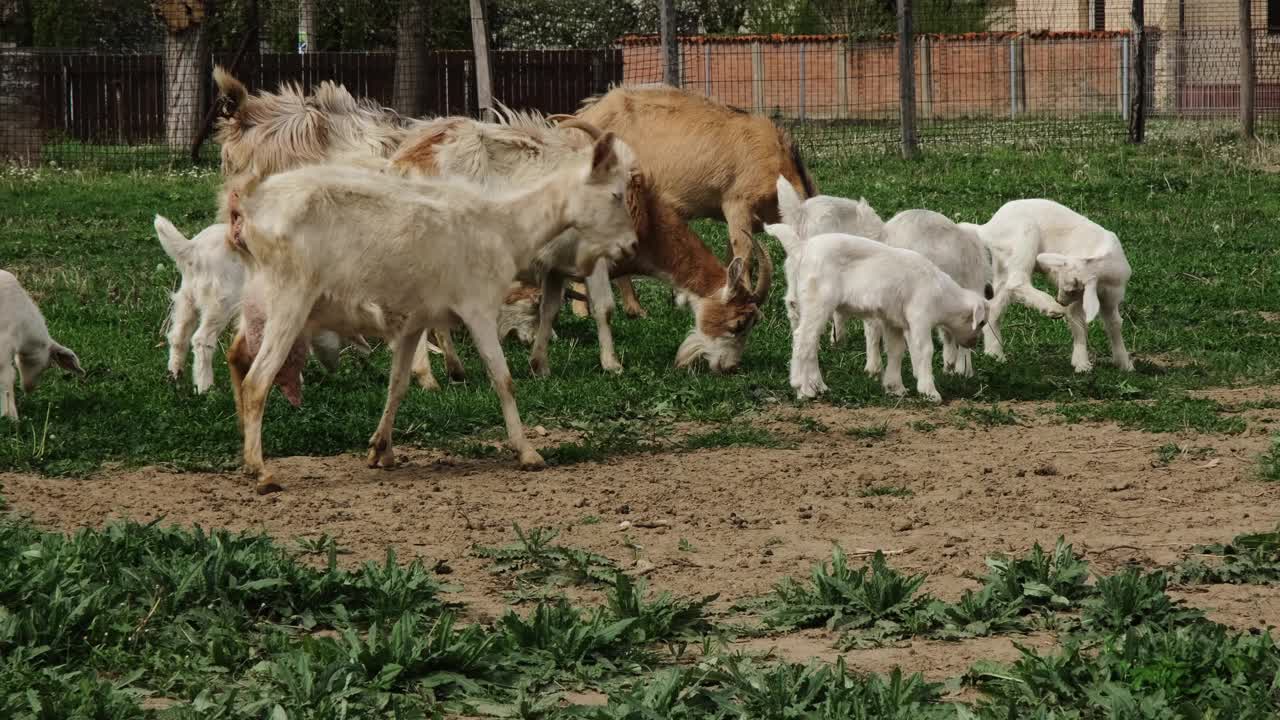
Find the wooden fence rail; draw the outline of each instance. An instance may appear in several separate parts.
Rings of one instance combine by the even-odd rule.
[[[106,54],[71,52],[38,52],[39,129],[65,140],[103,144],[143,144],[164,142],[165,114],[163,61],[159,54]],[[546,113],[574,113],[582,99],[622,81],[622,54],[620,50],[557,50],[553,51],[499,51],[494,54],[495,98],[512,108],[541,110]],[[304,54],[264,54],[245,58],[238,75],[251,90],[274,90],[284,82],[297,82],[305,92],[324,80],[338,81],[354,94],[388,106],[392,104],[395,58],[393,52],[321,53]],[[472,79],[472,57],[468,51],[437,51],[428,54],[423,115],[475,114],[477,110]],[[204,108],[213,102],[213,88],[205,87],[201,101]],[[230,53],[215,53],[213,62],[230,63]]]

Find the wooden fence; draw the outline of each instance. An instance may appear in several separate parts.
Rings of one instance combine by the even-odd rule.
[[[166,115],[163,64],[160,54],[104,54],[69,51],[37,52],[39,129],[66,140],[105,144],[139,144],[163,142]],[[620,50],[559,50],[555,51],[499,51],[494,53],[494,98],[510,107],[554,113],[574,113],[582,99],[622,81],[622,54]],[[320,53],[304,54],[268,54],[246,57],[236,75],[251,89],[275,89],[284,81],[296,82],[306,91],[323,80],[338,81],[354,94],[391,106],[395,79],[395,54],[391,52],[347,53]],[[477,114],[470,51],[438,51],[427,54],[423,115]],[[200,107],[209,107],[213,100],[211,87],[205,87]],[[213,62],[230,64],[231,54],[216,53]]]

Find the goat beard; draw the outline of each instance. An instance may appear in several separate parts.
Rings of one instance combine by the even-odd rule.
[[[293,343],[283,365],[277,373],[273,382],[293,407],[300,407],[302,400],[302,373],[310,348],[309,338],[300,335]],[[265,324],[265,314],[257,304],[247,303],[243,307],[243,329],[248,356],[251,361],[257,356],[262,344]]]

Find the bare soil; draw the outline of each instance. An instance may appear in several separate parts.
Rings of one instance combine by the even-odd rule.
[[[172,473],[154,468],[104,472],[89,478],[70,480],[0,473],[0,486],[12,505],[46,527],[70,530],[119,518],[265,531],[284,539],[328,533],[349,550],[348,561],[381,560],[388,545],[403,559],[419,556],[446,563],[473,620],[491,619],[506,608],[509,579],[489,573],[488,562],[469,553],[473,545],[503,545],[513,540],[512,525],[561,528],[556,542],[601,553],[646,575],[652,587],[685,596],[719,593],[718,608],[764,594],[784,575],[805,576],[813,562],[829,558],[833,542],[851,553],[883,549],[900,570],[928,573],[927,590],[948,600],[977,585],[987,554],[1022,554],[1036,541],[1049,548],[1062,534],[1102,573],[1130,563],[1152,566],[1174,562],[1193,544],[1223,541],[1243,532],[1273,529],[1280,520],[1280,485],[1256,481],[1257,456],[1266,450],[1280,409],[1242,410],[1250,429],[1241,435],[1149,434],[1106,424],[1064,424],[1040,405],[1010,405],[1020,419],[1019,425],[959,427],[952,408],[847,410],[815,404],[801,413],[826,427],[826,432],[804,431],[794,409],[776,409],[748,419],[794,445],[783,449],[735,448],[632,456],[529,473],[518,471],[509,455],[475,461],[401,448],[404,463],[394,470],[367,469],[359,456],[269,458],[286,491],[265,497],[254,495],[251,481],[234,474]],[[1047,648],[1053,637],[1037,634],[949,643],[928,641],[844,654],[852,666],[872,671],[900,665],[937,679],[962,672],[976,659],[1011,660],[1018,656],[1012,642]],[[1243,628],[1280,625],[1280,595],[1265,587],[1208,586],[1178,590],[1173,594],[1224,623]],[[742,649],[791,659],[834,658],[833,637],[819,631],[742,642]],[[1204,393],[1229,404],[1277,398],[1276,389],[1248,388]],[[888,436],[879,440],[854,439],[845,430],[888,422]],[[1197,450],[1161,464],[1155,451],[1170,442]],[[866,495],[880,487],[905,488],[908,496]]]

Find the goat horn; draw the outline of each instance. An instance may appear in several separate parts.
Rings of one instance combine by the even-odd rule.
[[[590,135],[593,141],[597,141],[603,136],[603,132],[596,126],[584,120],[574,118],[560,123],[558,127],[562,129],[569,128],[575,128],[583,131]]]
[[[577,116],[570,114],[553,114],[546,117],[548,121],[557,123],[568,120],[574,119]]]
[[[756,286],[752,292],[753,299],[758,306],[762,306],[767,299],[771,288],[774,271],[773,261],[769,253],[762,246],[753,233],[752,238],[753,253],[759,255]]]

